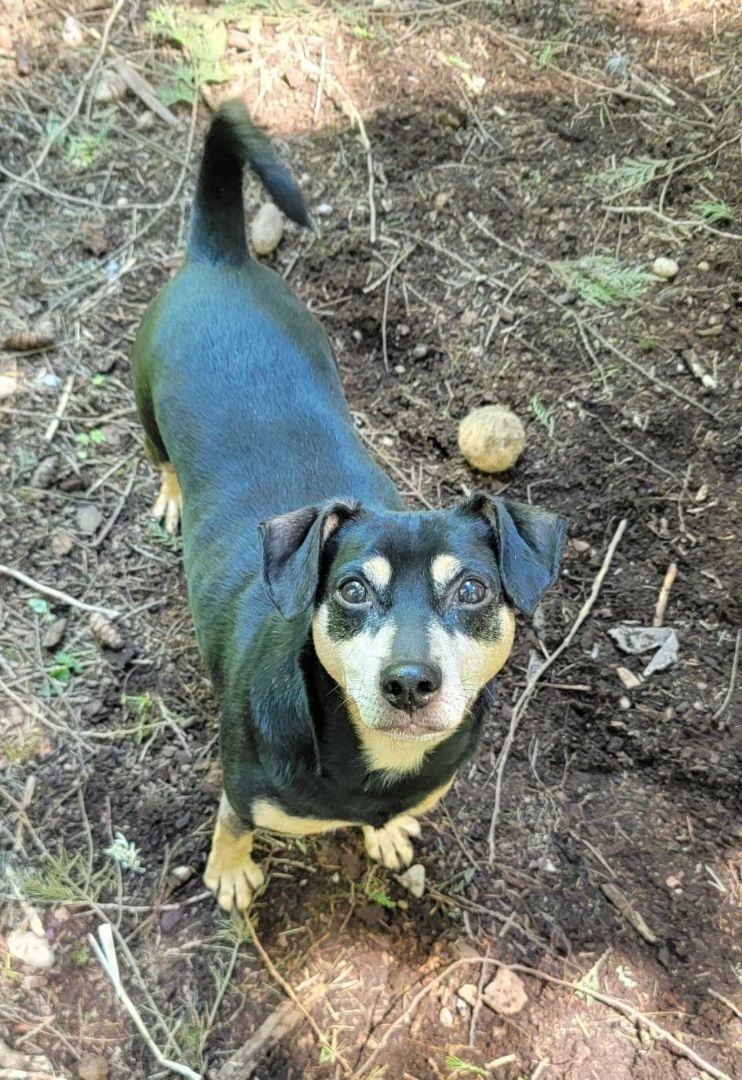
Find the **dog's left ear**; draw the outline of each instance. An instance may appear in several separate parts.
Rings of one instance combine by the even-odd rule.
[[[556,579],[567,526],[567,519],[561,515],[526,504],[483,495],[478,495],[468,502],[464,508],[469,511],[476,511],[488,521],[494,534],[498,565],[505,594],[517,609],[532,614],[542,596]]]
[[[359,505],[336,501],[324,505],[307,507],[268,519],[258,525],[258,533],[261,541],[263,581],[270,599],[284,618],[290,620],[307,611],[314,600],[318,589],[322,549],[327,541],[347,519],[357,513]]]

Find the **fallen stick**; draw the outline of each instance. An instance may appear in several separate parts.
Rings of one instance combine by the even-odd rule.
[[[180,127],[180,121],[158,98],[150,83],[142,76],[123,58],[117,58],[113,65],[116,71],[134,94],[140,98],[148,108],[168,124],[173,127]]]
[[[92,933],[88,933],[88,939],[93,948],[99,962],[112,984],[117,996],[124,1006],[151,1052],[161,1066],[190,1080],[202,1080],[202,1074],[197,1072],[182,1064],[166,1058],[156,1045],[134,1004],[129,997],[121,980],[112,929],[110,923],[101,923],[98,928],[98,940]]]
[[[497,959],[481,957],[465,957],[449,965],[417,993],[408,1007],[389,1027],[370,1056],[356,1069],[355,1075],[360,1077],[367,1073],[396,1030],[402,1026],[408,1024],[418,1005],[424,997],[457,969],[470,964],[488,965],[528,975],[550,984],[566,988],[575,993],[584,994],[613,1009],[633,1022],[646,1028],[656,1040],[666,1043],[679,1055],[685,1057],[715,1080],[734,1080],[731,1076],[711,1064],[684,1043],[629,1003],[586,986],[574,984],[536,969],[520,964],[509,965]]]
[[[677,576],[678,568],[677,563],[673,561],[669,565],[662,584],[658,598],[653,619],[652,626],[656,628],[661,627],[663,623],[669,598],[669,595]]]
[[[54,414],[44,433],[43,437],[45,442],[51,442],[58,428],[70,398],[74,382],[74,376],[70,375],[66,381],[56,409]]]
[[[590,594],[580,610],[569,632],[563,641],[545,661],[528,681],[512,710],[509,729],[502,746],[497,764],[495,797],[488,837],[490,864],[495,862],[495,834],[500,811],[501,791],[504,771],[521,717],[540,679],[556,660],[569,646],[594,605],[616,550],[627,525],[627,519],[622,519],[617,527],[604,558],[603,563],[594,581]]]
[[[255,1069],[262,1063],[270,1049],[295,1030],[306,1019],[293,1001],[288,1000],[281,1003],[262,1023],[247,1042],[236,1051],[214,1076],[214,1080],[247,1080]],[[316,1003],[325,992],[325,988],[315,987],[310,991],[305,1000],[305,1006],[310,1007]]]
[[[609,901],[615,906],[618,911],[637,931],[649,944],[656,944],[657,937],[647,924],[643,917],[634,907],[622,891],[611,882],[601,883],[601,890]]]
[[[712,720],[715,721],[721,717],[727,707],[733,696],[736,683],[742,637],[742,628],[737,633],[729,685],[723,701],[713,715]]]
[[[35,591],[68,606],[90,612],[99,612],[112,619],[118,618],[120,613],[116,610],[96,605],[92,605],[77,599],[61,591],[32,579],[15,568],[0,564],[0,575],[4,575],[12,578]]]

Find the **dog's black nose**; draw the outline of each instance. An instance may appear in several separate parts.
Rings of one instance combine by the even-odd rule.
[[[421,708],[426,705],[440,688],[442,680],[441,669],[433,663],[404,661],[387,666],[381,673],[381,688],[384,696],[395,708],[407,711]]]

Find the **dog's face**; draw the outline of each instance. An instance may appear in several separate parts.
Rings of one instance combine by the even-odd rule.
[[[322,508],[309,508],[276,518],[262,526],[265,583],[271,597],[283,616],[292,618],[312,607],[312,635],[317,658],[343,691],[352,715],[367,729],[404,741],[440,740],[459,726],[481,691],[505,663],[513,644],[515,608],[531,611],[555,577],[566,524],[562,517],[521,504],[479,497],[452,511],[410,512],[376,512],[338,502]]]

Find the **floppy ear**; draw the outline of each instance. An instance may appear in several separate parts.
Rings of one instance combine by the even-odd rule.
[[[270,599],[284,618],[289,620],[308,610],[314,599],[318,588],[321,555],[324,544],[348,517],[357,512],[359,505],[337,501],[317,507],[307,507],[268,519],[258,525],[258,533],[261,541],[263,582]]]
[[[489,523],[495,535],[498,564],[504,591],[514,606],[531,615],[545,592],[557,578],[561,552],[566,533],[567,519],[561,515],[522,503],[481,495],[474,498],[466,507],[482,514]]]

